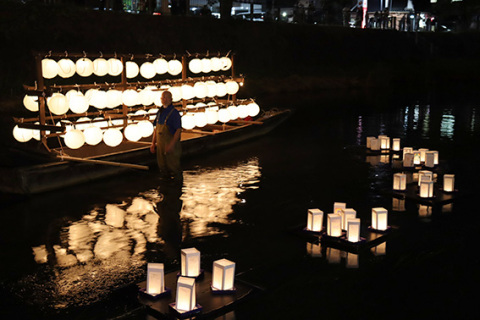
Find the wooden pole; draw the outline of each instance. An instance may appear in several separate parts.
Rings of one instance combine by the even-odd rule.
[[[97,164],[114,166],[125,167],[133,169],[145,170],[149,170],[149,167],[147,166],[133,164],[114,162],[101,160],[87,159],[80,158],[68,156],[65,156],[57,155],[57,158],[63,160],[78,162]]]

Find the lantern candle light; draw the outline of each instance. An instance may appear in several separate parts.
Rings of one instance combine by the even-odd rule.
[[[352,219],[349,219],[347,223],[347,229],[346,227],[347,233],[347,240],[350,242],[359,242],[360,240],[360,219],[356,218]]]
[[[435,165],[435,152],[431,151],[427,151],[425,157],[425,165],[426,167],[433,168]]]
[[[357,218],[356,217],[356,212],[354,209],[350,208],[346,208],[346,209],[341,210],[340,214],[342,218],[342,228],[343,230],[347,230],[347,224],[349,220]]]
[[[147,274],[146,293],[155,296],[164,293],[168,292],[165,287],[164,270],[164,263],[148,263],[147,268]]]
[[[453,174],[445,174],[443,178],[443,190],[446,192],[451,192],[455,191],[454,186],[455,179],[455,175]]]
[[[307,219],[307,230],[310,231],[317,232],[321,232],[323,228],[323,213],[321,210],[317,209],[310,209],[308,210]]]
[[[400,151],[400,138],[393,138],[393,145],[392,147],[393,151]]]
[[[179,277],[177,283],[177,287],[176,298],[175,303],[169,305],[177,312],[182,315],[184,315],[193,311],[197,311],[201,310],[201,306],[196,304],[196,298],[195,279],[190,278],[186,277]]]
[[[200,251],[194,248],[181,249],[181,276],[188,277],[197,277],[201,274],[200,265]]]
[[[346,208],[346,203],[340,202],[335,202],[333,208],[333,213],[338,214],[340,214],[342,210]]]
[[[212,291],[219,293],[220,292],[230,292],[235,290],[234,284],[235,270],[235,263],[226,259],[221,259],[213,262],[212,286],[211,287]]]
[[[380,148],[383,150],[389,150],[390,148],[390,138],[388,136],[382,135],[377,138],[380,140]]]
[[[414,155],[413,159],[414,165],[420,165],[422,161],[421,160],[421,151],[417,150],[413,152],[413,157]]]
[[[405,191],[406,189],[406,174],[402,173],[395,173],[393,179],[393,189],[399,191]]]
[[[403,150],[403,159],[405,159],[405,155],[409,153],[413,153],[413,148],[409,147],[404,147]]]
[[[406,167],[414,167],[414,154],[412,153],[408,153],[404,154],[403,162],[403,166]]]
[[[340,237],[342,234],[341,226],[342,220],[340,214],[331,213],[333,214],[328,214],[327,219],[327,235],[333,237]]]
[[[426,152],[430,150],[425,148],[420,148],[418,151],[420,152],[421,162],[425,162],[426,158]]]
[[[384,231],[388,229],[388,211],[384,208],[379,207],[375,208],[372,208],[372,229],[382,231]]]
[[[420,197],[423,198],[432,198],[433,196],[433,190],[434,182],[432,181],[426,181],[422,180],[420,183]]]

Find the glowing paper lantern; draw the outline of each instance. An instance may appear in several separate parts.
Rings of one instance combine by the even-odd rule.
[[[137,125],[143,138],[145,138],[151,136],[153,133],[154,129],[153,125],[150,121],[146,120],[141,120],[143,121],[139,121]]]
[[[192,59],[189,63],[189,68],[192,73],[197,74],[201,72],[202,70],[202,63],[200,59],[196,58],[194,59]]]
[[[213,262],[212,283],[212,290],[229,291],[234,290],[235,263],[226,259],[221,259]]]
[[[230,119],[233,120],[239,119],[238,118],[238,114],[237,107],[233,105],[231,107],[230,105],[227,109],[230,115]]]
[[[414,167],[414,154],[412,153],[408,153],[404,154],[403,162],[403,166],[406,167]]]
[[[377,139],[374,137],[370,136],[366,138],[366,148],[370,149],[371,147],[371,143],[372,139]]]
[[[164,263],[147,263],[147,274],[146,293],[153,295],[157,295],[164,292],[165,290],[164,267]]]
[[[393,151],[400,151],[400,138],[393,138],[393,143],[392,147]]]
[[[196,98],[202,99],[206,97],[208,93],[208,89],[207,85],[203,82],[199,81],[201,82],[196,82],[194,85],[194,94]]]
[[[77,91],[68,98],[69,109],[73,112],[78,114],[80,113],[84,113],[88,110],[89,106],[88,100],[86,98],[81,92]]]
[[[418,151],[420,152],[421,162],[425,162],[426,154],[427,150],[428,151],[430,150],[425,148],[420,148]]]
[[[67,147],[71,149],[77,149],[81,147],[85,144],[85,138],[82,131],[81,131],[77,129],[72,129],[65,134],[64,141]]]
[[[123,136],[120,130],[113,128],[109,128],[104,132],[103,136],[103,140],[105,144],[111,147],[115,147],[119,145],[123,140]]]
[[[188,277],[196,277],[200,275],[200,251],[194,248],[181,249],[181,276]]]
[[[103,109],[107,107],[108,102],[107,95],[106,91],[100,90],[94,90],[91,97],[89,100],[89,103],[93,106],[99,109]]]
[[[215,81],[209,80],[210,81],[206,81],[205,83],[207,87],[207,96],[212,98],[216,96],[217,92],[217,88],[216,83]]]
[[[150,62],[145,62],[141,65],[140,69],[140,73],[143,78],[149,79],[153,78],[156,74],[156,70],[154,64]]]
[[[327,215],[327,235],[330,236],[335,237],[339,237],[342,235],[341,224],[342,220],[340,215],[332,213]]]
[[[67,99],[63,94],[59,93],[54,93],[51,97],[47,99],[47,105],[49,109],[53,114],[57,115],[61,115],[65,114],[68,110],[68,103]]]
[[[168,72],[168,63],[165,59],[161,58],[157,58],[153,63],[157,74],[164,74]]]
[[[333,209],[333,213],[336,214],[341,214],[342,210],[346,209],[346,203],[340,202],[334,202]]]
[[[321,232],[323,228],[323,211],[320,210],[316,208],[314,209],[309,209],[307,215],[307,230],[317,232]]]
[[[194,118],[195,126],[198,127],[204,127],[207,123],[207,118],[205,112],[197,112],[194,114]]]
[[[175,76],[181,73],[182,71],[182,63],[178,60],[174,59],[169,61],[168,62],[168,73],[174,76]]]
[[[413,154],[414,158],[413,156],[414,165],[420,165],[421,163],[421,153],[418,149],[417,151],[414,151]]]
[[[439,152],[437,151],[430,151],[434,153],[434,165],[438,165],[439,163]]]
[[[91,119],[87,117],[81,117],[77,119],[75,124],[75,128],[79,130],[84,130],[90,126],[91,124]]]
[[[249,111],[248,114],[249,116],[254,117],[258,115],[260,111],[260,107],[254,102],[247,104],[247,106]]]
[[[189,130],[194,128],[195,126],[195,119],[194,115],[190,113],[187,113],[183,115],[181,119],[182,128],[186,130]]]
[[[183,277],[182,276],[178,278],[177,284],[176,301],[174,307],[178,312],[182,313],[191,311],[195,309],[197,305],[196,304],[196,298],[195,279],[191,278]]]
[[[47,79],[51,79],[57,76],[58,74],[58,65],[56,61],[52,59],[46,58],[42,60],[42,73],[43,77]]]
[[[88,77],[92,75],[94,68],[93,62],[90,59],[86,58],[82,58],[76,61],[76,73],[83,77]]]
[[[216,94],[218,97],[222,97],[226,95],[227,93],[227,88],[225,83],[221,82],[220,82],[216,84]]]
[[[74,62],[72,60],[64,58],[65,59],[62,59],[57,62],[58,68],[58,75],[63,78],[69,78],[73,76],[75,74],[76,70],[76,66]]]
[[[152,105],[154,102],[155,96],[153,91],[151,91],[157,88],[155,87],[147,87],[142,90],[139,93],[138,98],[141,105],[147,106]]]
[[[426,181],[422,180],[420,183],[419,189],[420,197],[423,198],[432,198],[433,196],[433,190],[434,182],[432,181]]]
[[[153,92],[154,100],[154,105],[158,106],[162,106],[161,98],[163,91],[155,91]]]
[[[376,138],[372,138],[371,140],[370,138],[370,149],[374,151],[379,151],[380,149],[381,143],[380,145],[380,140]]]
[[[141,133],[140,129],[137,124],[129,124],[124,130],[125,138],[126,136],[127,140],[135,142],[139,141],[142,137],[142,133]]]
[[[425,165],[426,167],[433,168],[435,166],[434,161],[435,157],[435,153],[433,152],[427,151],[425,155]]]
[[[122,91],[118,90],[111,89],[106,92],[106,107],[110,108],[112,109],[121,105],[122,105],[123,101],[122,95]]]
[[[347,232],[347,240],[350,242],[359,242],[360,240],[360,219],[354,218],[355,219],[350,219],[348,220],[346,228]]]
[[[102,131],[98,126],[94,125],[90,125],[90,126],[85,129],[84,128],[83,134],[84,132],[85,142],[89,145],[95,145],[99,144],[102,140],[103,136]]]
[[[350,219],[355,219],[356,217],[356,212],[354,209],[350,208],[348,208],[341,210],[341,213],[340,213],[342,220],[342,228],[343,230],[347,230],[347,224]]]
[[[393,189],[398,191],[402,191],[406,190],[406,174],[402,173],[395,173],[393,177]]]
[[[454,191],[455,175],[453,174],[445,174],[443,177],[443,190],[446,192],[452,192]]]
[[[215,124],[218,120],[218,111],[213,108],[207,108],[205,112],[207,119],[207,123],[210,124]]]
[[[29,111],[36,112],[39,110],[38,96],[33,96],[25,95],[23,102],[24,105]]]
[[[107,60],[103,58],[98,58],[93,61],[93,73],[98,76],[105,76],[109,71],[110,66]]]
[[[226,85],[226,90],[229,95],[233,95],[237,93],[239,90],[239,86],[237,82],[235,81],[227,81],[225,85]]]
[[[404,147],[403,150],[403,158],[401,159],[404,159],[406,154],[408,153],[412,153],[413,155],[413,148],[409,147]]]
[[[190,100],[194,98],[195,96],[194,87],[190,85],[186,84],[183,84],[181,88],[182,95],[182,99],[186,100]]]
[[[238,118],[243,119],[247,117],[248,117],[248,115],[249,109],[247,105],[242,104],[237,106],[238,116]]]
[[[126,64],[126,77],[130,79],[133,78],[137,77],[139,73],[139,67],[137,63],[133,61],[127,61]]]
[[[109,65],[108,73],[112,76],[117,76],[121,74],[123,70],[123,65],[121,61],[121,60],[115,58],[111,58],[109,59],[108,60],[108,67]]]
[[[418,173],[418,184],[420,187],[420,183],[423,181],[433,181],[433,173],[432,171],[424,170],[420,170]]]
[[[16,140],[20,142],[27,142],[32,139],[33,135],[33,131],[29,129],[17,127],[19,126],[17,124],[13,129],[13,135]]]
[[[211,60],[211,68],[213,72],[216,72],[221,70],[222,64],[220,58],[217,57],[213,57]]]
[[[131,107],[136,105],[140,103],[139,98],[138,92],[136,90],[132,89],[128,89],[122,92],[122,100],[124,105]]]
[[[384,231],[387,230],[388,226],[388,212],[385,208],[379,207],[375,208],[372,208],[372,228],[376,230]]]
[[[382,150],[386,150],[390,149],[390,139],[389,137],[384,135],[381,135],[377,138],[380,140],[380,147]]]
[[[212,70],[211,64],[211,60],[207,58],[203,58],[201,61],[202,65],[202,72],[205,73],[210,73]]]
[[[177,102],[181,100],[182,100],[182,88],[179,86],[173,86],[167,91],[170,91],[172,94],[172,100],[173,102]]]
[[[221,66],[221,70],[224,71],[225,71],[231,68],[232,64],[232,62],[230,58],[226,57],[221,57],[220,60]]]
[[[225,123],[229,121],[230,121],[230,114],[228,110],[224,108],[218,111],[218,118],[220,122]]]

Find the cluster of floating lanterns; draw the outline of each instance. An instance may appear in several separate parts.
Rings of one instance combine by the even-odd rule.
[[[94,75],[101,77],[106,75],[115,76],[119,76],[123,71],[124,67],[121,60],[117,58],[106,59],[102,57],[97,58],[93,61],[87,57],[83,57],[74,62],[70,59],[66,57],[56,61],[50,58],[44,58],[42,61],[42,67],[43,77],[47,79],[52,79],[58,76],[65,78],[69,78],[77,74],[82,77],[87,77]],[[152,62],[148,61],[144,62],[139,66],[135,61],[126,61],[125,65],[127,78],[136,78],[139,74],[146,79],[151,79],[158,75],[169,74],[175,76],[181,74],[183,67],[181,61],[174,59],[168,61],[163,58],[157,58]],[[189,63],[189,68],[191,72],[197,74],[202,72],[207,73],[221,71],[225,71],[231,68],[232,62],[229,57],[215,57],[202,59],[194,58]]]

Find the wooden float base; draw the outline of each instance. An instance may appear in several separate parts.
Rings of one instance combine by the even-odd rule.
[[[259,289],[238,279],[235,279],[235,290],[230,292],[223,292],[222,294],[214,293],[211,288],[212,278],[212,273],[205,271],[203,278],[196,281],[196,302],[203,307],[192,315],[195,319],[210,318],[222,315],[230,311],[239,303]],[[171,319],[182,318],[185,316],[177,312],[170,305],[175,303],[177,282],[177,271],[165,274],[165,286],[172,288],[171,295],[162,297],[158,299],[150,299],[143,295],[139,294],[138,298],[140,303],[146,307],[149,314],[158,319]],[[146,288],[146,280],[136,285],[141,289]]]
[[[463,195],[457,191],[455,192],[446,192],[439,188],[434,188],[434,197],[430,198],[423,198],[419,196],[418,191],[418,185],[412,184],[413,185],[408,185],[406,191],[398,191],[392,190],[383,192],[384,194],[388,194],[395,198],[403,200],[407,200],[415,202],[419,204],[427,205],[432,206],[436,206],[448,204],[456,201],[462,197]]]

